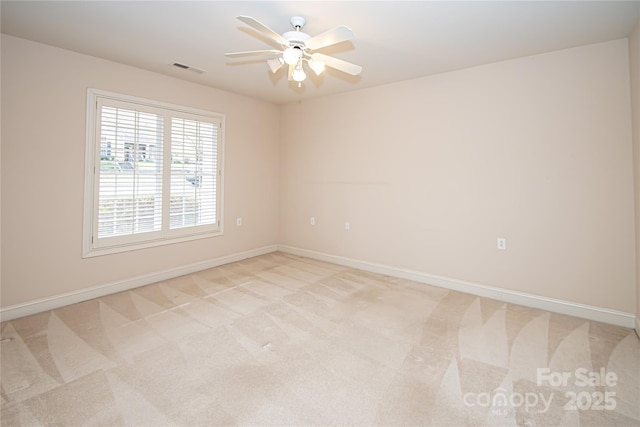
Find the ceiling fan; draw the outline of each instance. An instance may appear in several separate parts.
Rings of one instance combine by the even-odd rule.
[[[288,80],[298,82],[299,88],[307,76],[302,65],[306,62],[308,67],[317,75],[321,74],[326,66],[354,76],[362,72],[362,67],[315,51],[342,42],[350,40],[355,36],[350,28],[342,25],[313,37],[301,31],[306,22],[304,18],[299,16],[292,17],[290,22],[294,29],[281,35],[271,29],[254,18],[240,15],[236,18],[245,23],[282,47],[282,50],[263,50],[226,53],[225,56],[233,58],[258,55],[273,56],[266,61],[274,74],[285,65],[288,65]]]

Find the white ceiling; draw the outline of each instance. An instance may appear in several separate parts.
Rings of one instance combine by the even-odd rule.
[[[640,1],[499,1],[354,1],[230,1],[1,1],[1,29],[3,33],[107,59],[279,104],[390,83],[507,59],[627,37],[640,15]],[[291,30],[289,20],[292,15],[302,15],[307,21],[304,31],[312,36],[342,24],[349,26],[356,34],[355,40],[326,48],[320,51],[363,66],[362,75],[354,77],[330,69],[320,77],[308,78],[300,89],[287,80],[285,69],[273,75],[264,59],[232,60],[225,57],[224,52],[269,49],[273,48],[251,28],[236,19],[239,14],[252,16],[279,33]],[[169,64],[180,62],[207,71],[203,74],[181,70]]]

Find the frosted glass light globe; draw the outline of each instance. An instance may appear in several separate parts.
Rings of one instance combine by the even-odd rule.
[[[311,59],[309,62],[309,67],[314,71],[316,75],[320,75],[324,70],[325,68],[325,64],[324,62]]]
[[[285,62],[289,65],[294,65],[298,62],[302,55],[302,51],[301,50],[297,48],[289,47],[283,53],[283,58]]]
[[[300,67],[301,68],[296,68],[292,73],[292,79],[297,82],[301,82],[305,80],[306,78],[306,74],[302,68]]]

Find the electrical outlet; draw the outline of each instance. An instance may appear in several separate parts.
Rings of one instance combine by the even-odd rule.
[[[310,225],[314,226],[316,223],[315,217],[310,217]]]
[[[242,226],[242,218],[240,217],[236,219],[236,225],[238,226]]]
[[[497,238],[497,249],[500,250],[506,250],[506,238]]]
[[[350,230],[350,224],[349,222],[345,222],[345,230],[348,230],[346,231]]]

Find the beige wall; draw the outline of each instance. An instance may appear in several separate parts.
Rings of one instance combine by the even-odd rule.
[[[134,68],[3,35],[2,40],[2,204],[2,303],[3,307],[183,266],[276,243],[278,226],[279,109],[274,105]],[[225,236],[119,254],[85,259],[81,258],[85,141],[86,92],[88,87],[112,91],[226,114],[225,193],[224,208]],[[235,219],[243,216],[243,227],[235,227]]]
[[[633,145],[634,153],[633,157],[634,169],[635,197],[635,221],[636,243],[636,329],[640,335],[640,19],[629,39],[630,72],[631,78],[632,121],[633,127]]]
[[[634,220],[628,50],[626,39],[508,61],[285,106],[282,111],[280,242],[285,245],[553,298],[634,313],[635,279]],[[496,237],[507,237],[507,251],[496,251]],[[351,231],[344,231],[344,221],[351,223]],[[311,216],[317,218],[315,227],[308,223]]]
[[[2,35],[2,156],[1,160],[2,224],[2,307],[92,287],[277,243],[528,293],[628,312],[636,312],[633,191],[628,46],[623,40],[503,62],[281,107],[149,72]],[[225,236],[122,254],[81,259],[86,87],[91,87],[226,113],[225,194]],[[507,237],[507,252],[496,251],[496,237]],[[638,103],[638,73],[633,78],[635,107]],[[243,227],[234,226],[237,216],[243,216]],[[639,44],[637,28],[630,49]],[[636,171],[640,170],[639,149],[635,156]],[[317,226],[309,226],[309,216],[316,216]],[[351,222],[351,231],[344,231],[344,221]],[[636,124],[633,142],[639,145]]]

